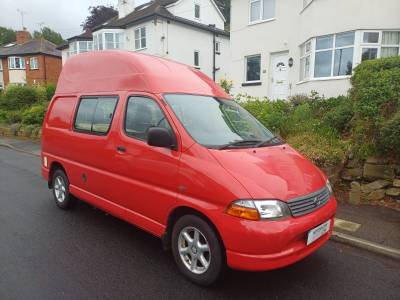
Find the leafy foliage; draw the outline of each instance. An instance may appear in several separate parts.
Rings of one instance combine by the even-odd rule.
[[[379,131],[379,134],[377,140],[377,146],[378,150],[382,153],[391,156],[389,155],[395,156],[398,160],[400,157],[400,111],[394,115],[394,117],[384,122],[383,123]]]
[[[391,120],[396,117],[400,109],[400,57],[391,57],[374,60],[365,61],[356,68],[351,81],[353,86],[351,92],[354,107],[355,115],[352,133],[355,141],[354,147],[359,156],[364,157],[373,154],[382,154],[400,157],[400,148],[388,148],[381,143],[389,143],[388,136],[396,136],[396,132],[392,134],[387,131],[395,130],[395,120],[391,124]],[[390,153],[387,149],[391,149]],[[386,129],[382,132],[383,128]]]
[[[92,6],[88,7],[89,15],[81,25],[84,31],[93,29],[95,27],[102,24],[112,18],[118,15],[118,11],[114,9],[114,7],[110,5],[111,6],[98,5],[100,6]]]
[[[16,41],[16,31],[12,29],[3,27],[0,26],[0,45],[3,45]]]
[[[35,104],[28,108],[23,111],[21,115],[21,120],[23,124],[38,124],[38,125],[42,124],[48,105],[48,102],[45,102],[41,103]]]
[[[57,32],[54,31],[48,27],[43,27],[41,31],[34,31],[33,35],[35,39],[43,38],[57,45],[59,45],[63,43],[64,41],[61,34]]]
[[[233,81],[231,80],[229,80],[225,78],[221,79],[220,79],[218,83],[225,91],[225,92],[229,94],[233,86]]]

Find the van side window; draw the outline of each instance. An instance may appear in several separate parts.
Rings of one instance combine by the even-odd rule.
[[[84,131],[89,133],[100,134],[106,134],[110,127],[114,113],[116,105],[118,99],[115,97],[88,97],[81,99],[76,116],[74,126],[78,131]]]
[[[171,132],[173,132],[163,112],[157,103],[153,100],[148,98],[142,97],[130,97],[128,101],[126,112],[125,121],[125,131],[127,135],[141,140],[147,140],[147,132],[149,128],[154,127],[162,127],[167,129]]]

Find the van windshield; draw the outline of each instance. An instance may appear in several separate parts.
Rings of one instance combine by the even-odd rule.
[[[197,142],[209,148],[217,148],[221,149],[230,148],[245,148],[266,146],[279,144],[282,142],[277,138],[247,111],[234,101],[221,99],[208,96],[181,94],[165,94],[164,98],[191,137]]]

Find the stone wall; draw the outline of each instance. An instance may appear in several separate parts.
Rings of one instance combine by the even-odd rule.
[[[371,157],[364,161],[360,161],[355,159],[350,159],[341,173],[341,179],[350,183],[349,202],[353,204],[357,204],[361,202],[366,202],[380,200],[389,197],[400,201],[400,166],[399,164],[384,158]]]

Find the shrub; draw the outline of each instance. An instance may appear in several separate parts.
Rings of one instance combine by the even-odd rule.
[[[322,101],[323,103],[320,108],[319,114],[321,115],[322,124],[335,130],[341,134],[349,129],[350,122],[353,116],[353,103],[349,97],[344,96],[340,96],[335,98],[330,98]]]
[[[295,148],[313,162],[320,167],[328,167],[337,165],[345,160],[348,147],[348,143],[345,142],[338,138],[336,138],[330,135],[327,136],[314,131],[306,131],[292,136],[288,137],[287,142]]]
[[[390,136],[389,132],[394,124],[387,122],[400,110],[400,57],[389,57],[364,62],[357,66],[351,80],[353,86],[351,90],[351,96],[354,103],[355,117],[352,133],[355,141],[354,145],[355,151],[359,156],[364,157],[371,154],[378,155],[387,155],[388,149],[378,141],[388,140],[384,137]]]
[[[260,121],[265,126],[269,129],[282,137],[286,137],[290,130],[288,121],[289,115],[290,117],[291,106],[289,102],[281,100],[274,101],[270,101],[266,99],[265,101],[259,100],[248,100],[240,104]]]
[[[3,96],[1,100],[0,107],[9,110],[16,110],[21,109],[30,105],[38,101],[38,94],[35,88],[30,86],[25,86],[9,85],[5,90]]]
[[[389,120],[383,123],[378,136],[377,141],[377,149],[383,154],[400,158],[400,111],[395,116]]]
[[[234,81],[230,80],[223,78],[224,79],[220,79],[218,84],[225,90],[225,92],[229,94],[233,86],[233,82]]]
[[[45,86],[46,90],[46,95],[47,101],[50,101],[54,95],[55,94],[56,86],[54,83],[49,83]]]
[[[21,113],[20,111],[7,111],[5,115],[5,123],[10,124],[18,123],[21,122],[22,118]]]
[[[36,104],[26,109],[22,112],[22,119],[21,119],[23,124],[38,124],[38,125],[42,124],[48,104],[47,102],[44,103]]]

